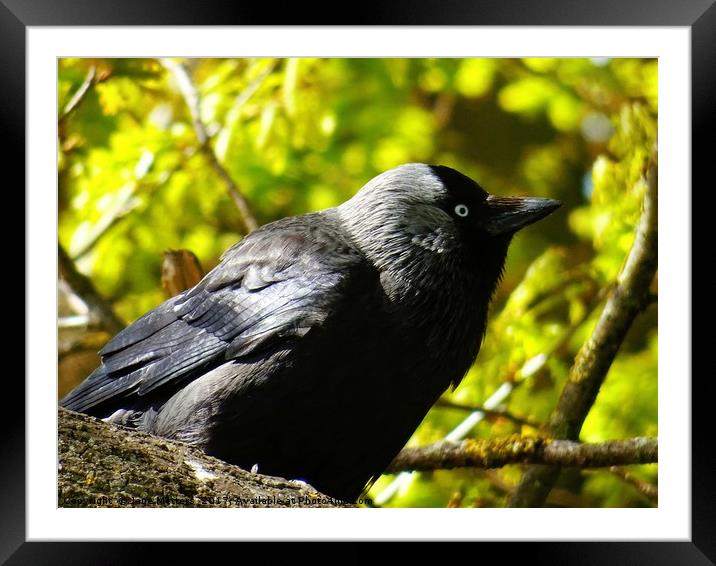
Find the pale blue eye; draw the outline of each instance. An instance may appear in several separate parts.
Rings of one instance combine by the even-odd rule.
[[[469,213],[469,210],[467,206],[463,204],[460,204],[456,205],[454,210],[456,215],[460,217],[467,217]]]

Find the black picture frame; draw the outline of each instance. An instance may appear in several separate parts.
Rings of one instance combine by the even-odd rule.
[[[6,164],[22,164],[25,150],[25,103],[26,27],[31,26],[107,25],[263,25],[267,24],[400,25],[686,26],[691,28],[692,72],[692,176],[695,186],[701,178],[705,190],[714,183],[706,181],[706,171],[714,129],[714,102],[716,98],[716,7],[713,0],[601,0],[592,2],[568,0],[507,0],[471,1],[451,0],[363,2],[353,8],[341,3],[229,3],[217,0],[194,1],[174,0],[0,0],[0,67],[4,83],[0,91],[0,121],[7,144],[3,151]],[[710,475],[716,469],[711,427],[706,421],[711,375],[703,375],[692,381],[692,537],[690,542],[649,542],[493,543],[481,546],[480,561],[488,549],[502,563],[521,557],[537,564],[713,564],[716,559],[716,484]],[[146,561],[160,551],[162,562],[169,562],[175,554],[185,560],[223,560],[222,555],[197,544],[173,545],[139,542],[84,543],[78,542],[25,542],[25,427],[24,386],[13,372],[6,372],[3,408],[3,432],[0,447],[0,562],[11,564],[115,564]],[[13,167],[20,174],[9,190],[24,184],[24,167]],[[688,381],[690,374],[669,378]]]

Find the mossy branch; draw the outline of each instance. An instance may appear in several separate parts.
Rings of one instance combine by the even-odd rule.
[[[249,472],[208,456],[198,449],[185,444],[122,428],[85,415],[59,408],[58,507],[346,507],[351,505],[321,494],[305,483]]]
[[[463,467],[484,468],[498,468],[509,464],[524,463],[557,465],[564,467],[597,468],[624,465],[654,463],[658,462],[658,442],[656,438],[635,438],[592,444],[587,444],[564,440],[547,439],[538,437],[509,436],[511,437],[481,441],[475,440],[467,440],[457,443],[442,441],[428,446],[403,449],[387,469],[389,474],[408,470],[415,471],[425,471]]]

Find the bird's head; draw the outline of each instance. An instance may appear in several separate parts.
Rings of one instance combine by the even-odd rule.
[[[437,269],[454,272],[460,269],[473,272],[491,286],[496,283],[503,266],[510,240],[517,231],[545,217],[562,204],[553,199],[521,197],[499,197],[488,193],[473,180],[450,167],[421,164],[405,164],[387,171],[369,181],[355,196],[338,208],[341,220],[368,258],[382,271],[389,272],[406,281],[421,280],[426,271]]]

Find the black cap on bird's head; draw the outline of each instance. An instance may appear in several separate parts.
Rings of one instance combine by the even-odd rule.
[[[428,166],[432,172],[441,180],[448,193],[448,202],[458,202],[455,206],[455,214],[467,220],[468,216],[473,216],[473,222],[487,233],[496,236],[513,234],[519,230],[547,216],[561,206],[561,202],[547,198],[523,197],[502,197],[489,194],[473,180],[459,172],[446,166]]]

